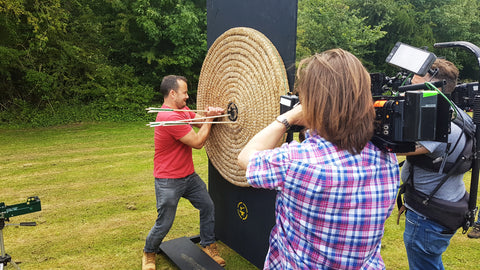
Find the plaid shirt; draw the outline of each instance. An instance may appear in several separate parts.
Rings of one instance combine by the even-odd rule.
[[[341,150],[320,136],[311,136],[301,143],[294,141],[275,149],[258,152],[250,159],[246,174],[248,183],[255,187],[277,190],[276,207],[276,224],[271,231],[269,251],[263,269],[385,269],[380,253],[381,241],[384,231],[384,224],[393,209],[399,182],[399,171],[396,156],[390,153],[384,153],[369,142],[359,155],[352,155],[347,151]]]

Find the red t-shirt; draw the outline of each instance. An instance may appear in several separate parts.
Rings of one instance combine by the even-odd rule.
[[[192,148],[178,140],[188,134],[192,129],[191,125],[176,125],[172,126],[161,126],[155,127],[154,139],[155,143],[154,168],[154,178],[183,178],[193,173],[194,169],[192,155]],[[191,119],[195,117],[195,112],[159,112],[156,117],[156,121],[176,121],[186,119]],[[170,108],[167,106],[163,105],[162,108]],[[187,106],[182,109],[189,109]]]

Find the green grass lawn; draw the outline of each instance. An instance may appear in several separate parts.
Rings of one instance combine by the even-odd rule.
[[[16,261],[23,270],[34,269],[140,269],[142,250],[146,236],[154,222],[156,216],[153,180],[153,128],[146,127],[144,123],[90,123],[40,129],[0,129],[0,202],[10,205],[25,202],[28,196],[39,196],[42,207],[42,211],[11,217],[10,223],[36,221],[37,227],[16,226],[6,226],[3,231],[6,252]],[[447,269],[476,269],[480,260],[480,240],[473,240],[458,232],[444,255],[444,262]],[[387,221],[382,253],[387,269],[409,269],[402,239],[404,217],[396,224],[396,210]],[[165,240],[199,234],[198,211],[182,198],[179,205],[175,222]],[[227,262],[226,269],[257,269],[221,242],[220,252]],[[195,169],[204,180],[208,181],[207,158],[204,150],[194,150]],[[157,269],[176,269],[166,257],[157,256]]]

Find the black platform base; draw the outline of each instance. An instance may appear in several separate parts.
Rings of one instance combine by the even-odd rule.
[[[199,237],[186,238],[188,237],[183,237],[164,242],[160,246],[160,248],[170,260],[172,260],[174,264],[182,270],[222,270],[225,269],[218,264],[210,257],[198,246],[195,244],[199,242]]]

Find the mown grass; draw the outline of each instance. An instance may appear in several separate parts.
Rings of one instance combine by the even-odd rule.
[[[42,211],[12,217],[10,223],[37,221],[37,227],[6,226],[3,231],[6,251],[23,270],[36,269],[140,269],[142,249],[147,234],[153,224],[156,214],[152,171],[153,167],[153,129],[141,123],[89,123],[50,128],[30,129],[0,129],[0,202],[10,205],[25,202],[28,196],[40,196]],[[444,255],[444,262],[447,269],[476,269],[480,258],[480,240],[473,240],[458,232]],[[383,244],[382,254],[388,269],[409,269],[402,239],[404,217],[396,224],[396,210],[388,220]],[[179,205],[175,222],[165,240],[199,234],[198,211],[182,198]],[[257,269],[225,245],[220,242],[220,252],[227,262],[226,269]],[[194,150],[194,161],[198,174],[208,182],[207,158],[204,150]],[[177,269],[168,259],[157,255],[157,269]]]

